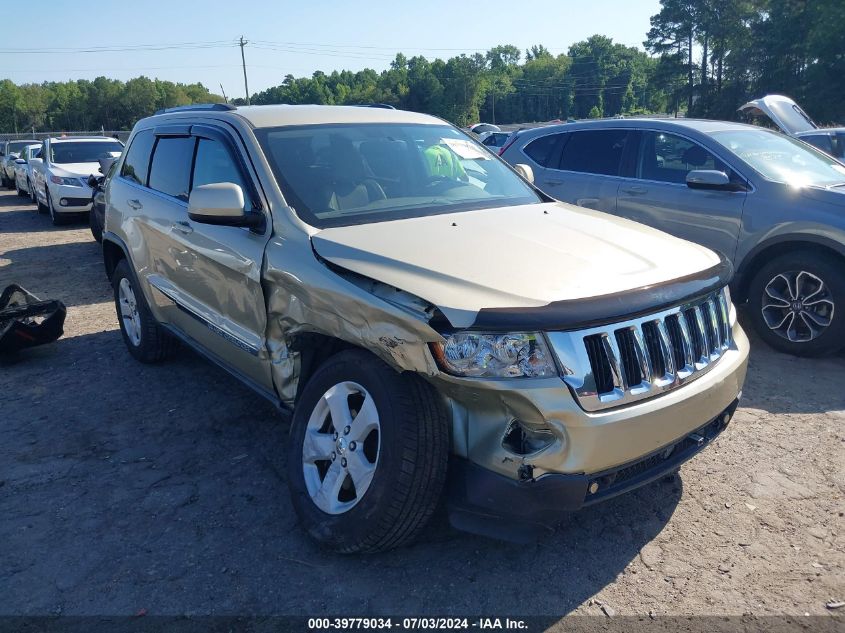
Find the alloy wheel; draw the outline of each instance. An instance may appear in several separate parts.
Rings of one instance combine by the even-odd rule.
[[[762,316],[767,326],[782,338],[794,343],[803,343],[818,339],[831,324],[835,307],[832,294],[821,278],[809,272],[803,270],[779,273],[765,285],[762,306]]]
[[[120,316],[123,327],[129,339],[134,346],[139,346],[141,342],[141,323],[136,298],[130,282],[126,277],[120,280],[118,295],[118,301],[120,309]]]
[[[380,426],[379,415],[374,399],[365,388],[355,382],[343,382],[333,386],[325,392],[315,406],[308,421],[302,448],[302,464],[305,483],[309,495],[317,507],[328,514],[337,515],[348,511],[358,503],[370,487],[378,463],[380,448]]]

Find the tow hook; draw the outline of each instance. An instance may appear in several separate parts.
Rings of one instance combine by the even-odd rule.
[[[705,438],[701,435],[696,433],[692,433],[687,437],[692,441],[699,447],[703,446],[705,442]]]

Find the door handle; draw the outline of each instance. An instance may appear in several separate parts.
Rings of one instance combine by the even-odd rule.
[[[545,184],[553,186],[558,186],[564,184],[563,181],[557,180],[547,180]]]
[[[191,225],[187,222],[183,221],[174,222],[171,226],[171,230],[187,235],[192,233],[193,229]]]
[[[134,210],[139,210],[143,208],[143,204],[137,199],[129,199],[131,200],[127,200],[127,202],[128,206],[132,208]]]
[[[631,195],[643,195],[648,192],[647,188],[640,186],[631,186],[629,187],[624,187],[620,190],[624,193]]]

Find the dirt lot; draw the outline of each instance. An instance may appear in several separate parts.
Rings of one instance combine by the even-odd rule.
[[[163,366],[144,366],[131,359],[121,342],[99,249],[84,223],[58,229],[12,193],[0,193],[0,287],[14,280],[42,297],[62,299],[68,306],[65,336],[56,343],[0,363],[0,614],[209,614],[533,614],[600,613],[601,602],[620,614],[809,614],[843,618],[825,607],[827,600],[845,600],[845,357],[806,361],[778,354],[756,340],[742,405],[733,423],[714,446],[683,467],[680,476],[576,514],[554,533],[529,546],[495,542],[452,531],[441,517],[413,547],[373,557],[343,557],[319,551],[300,531],[286,491],[283,450],[288,424],[271,406],[224,373],[187,350]]]

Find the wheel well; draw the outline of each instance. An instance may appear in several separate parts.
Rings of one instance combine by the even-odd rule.
[[[310,378],[314,373],[326,360],[340,352],[349,349],[363,349],[348,342],[334,337],[317,333],[306,332],[293,337],[290,344],[290,349],[300,354],[300,367],[297,382],[297,389],[296,400],[298,400],[301,393]]]
[[[108,278],[110,281],[117,265],[121,260],[126,258],[125,254],[120,246],[111,241],[105,240],[103,242],[103,253],[106,272]]]
[[[741,267],[742,273],[737,287],[731,287],[737,301],[746,301],[751,281],[759,270],[771,260],[782,255],[803,252],[814,255],[824,256],[845,266],[845,256],[836,250],[818,242],[802,241],[784,241],[769,246],[754,255],[750,261]]]

